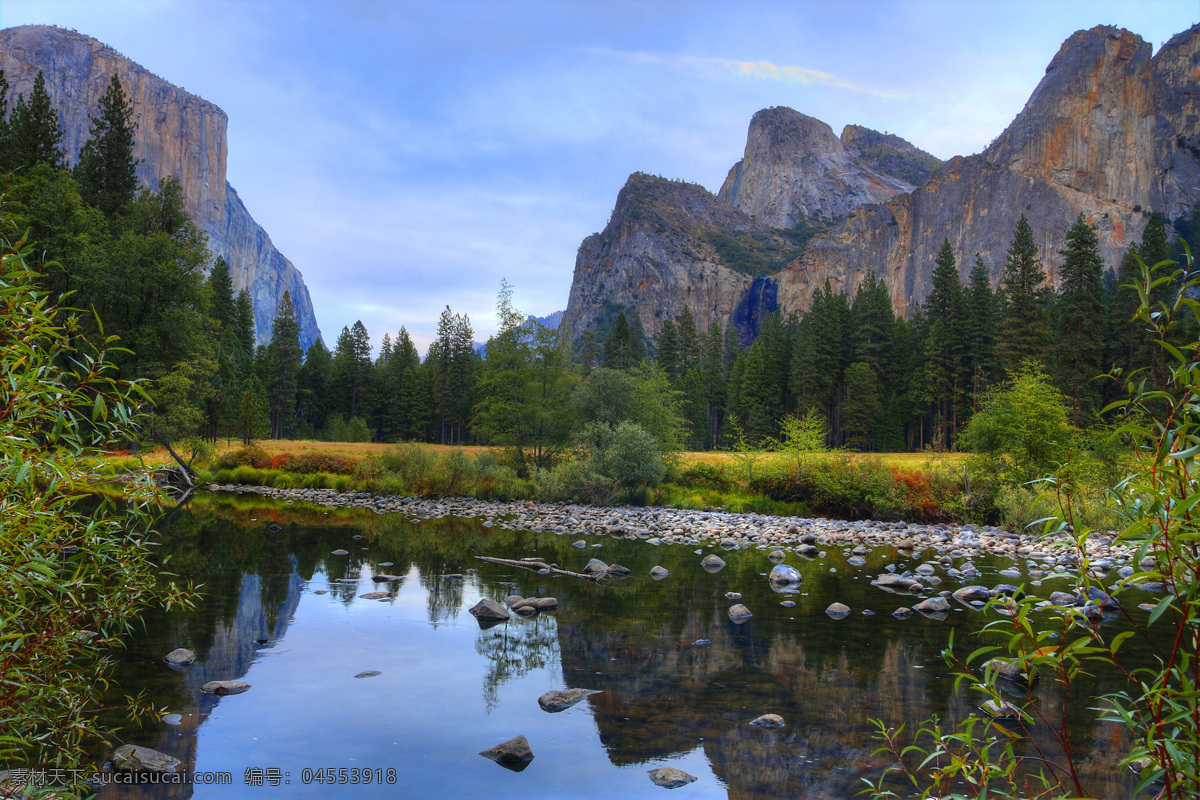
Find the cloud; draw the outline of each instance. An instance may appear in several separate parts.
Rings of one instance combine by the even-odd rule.
[[[777,65],[765,60],[747,61],[657,52],[637,51],[632,52],[597,48],[591,48],[592,52],[633,63],[662,65],[691,72],[698,75],[716,77],[730,74],[744,78],[794,85],[815,85],[828,86],[888,99],[906,99],[906,95],[898,92],[881,90],[861,85],[822,71],[799,66]]]

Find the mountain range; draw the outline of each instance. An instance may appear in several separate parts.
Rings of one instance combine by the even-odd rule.
[[[1115,268],[1130,245],[1137,242],[1151,212],[1172,219],[1193,209],[1200,200],[1200,28],[1199,24],[1173,37],[1154,54],[1151,45],[1127,30],[1103,25],[1075,33],[1064,42],[1022,111],[982,153],[942,162],[898,137],[851,125],[838,137],[827,124],[788,108],[766,108],[751,119],[743,159],[733,166],[717,195],[698,185],[635,173],[621,190],[606,229],[585,239],[579,249],[562,331],[574,341],[587,329],[607,326],[620,310],[639,314],[648,337],[689,305],[699,325],[732,325],[745,343],[755,336],[759,320],[768,312],[803,313],[824,283],[851,294],[870,272],[885,282],[897,313],[909,314],[929,291],[934,259],[944,239],[953,246],[964,283],[977,254],[987,267],[994,287],[1000,285],[1007,251],[1018,219],[1025,214],[1034,231],[1049,282],[1056,285],[1066,231],[1081,215],[1098,230],[1105,264]]]

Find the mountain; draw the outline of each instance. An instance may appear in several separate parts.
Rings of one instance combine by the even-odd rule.
[[[790,228],[810,218],[836,220],[862,204],[884,202],[913,190],[912,185],[891,175],[878,172],[850,153],[826,123],[782,106],[756,112],[750,123],[744,157],[730,170],[717,198],[773,227]]]
[[[115,73],[131,101],[136,125],[134,147],[139,181],[154,189],[163,178],[179,177],[190,217],[208,236],[210,249],[229,263],[235,292],[247,288],[253,301],[258,342],[269,342],[272,322],[284,291],[290,291],[300,324],[302,346],[306,347],[321,337],[307,288],[299,271],[274,246],[265,230],[254,220],[226,178],[228,116],[219,107],[169,83],[95,39],[70,30],[49,26],[23,26],[0,30],[0,66],[11,86],[10,95],[30,94],[37,72],[43,72],[49,95],[59,113],[67,162],[73,164],[80,148],[90,135],[90,115],[99,115],[99,101]]]
[[[1097,228],[1106,265],[1115,267],[1131,243],[1138,241],[1150,211],[1174,218],[1194,208],[1200,200],[1200,24],[1173,37],[1154,55],[1150,44],[1128,31],[1104,25],[1074,34],[1061,46],[1023,110],[994,142],[980,154],[942,163],[900,138],[849,125],[837,140],[828,126],[789,109],[769,109],[756,114],[750,125],[745,156],[731,171],[717,196],[693,186],[686,201],[693,206],[724,204],[779,236],[797,223],[828,220],[787,263],[761,258],[753,281],[731,279],[702,247],[711,238],[703,225],[670,239],[674,259],[649,258],[665,246],[664,235],[642,224],[634,237],[620,196],[609,227],[581,244],[563,328],[575,337],[617,306],[639,314],[650,337],[688,301],[700,325],[733,319],[745,341],[758,325],[754,315],[769,311],[804,312],[815,290],[825,284],[852,293],[869,272],[884,279],[897,312],[907,313],[929,292],[934,258],[944,239],[951,241],[964,279],[978,253],[989,269],[993,285],[999,285],[1008,245],[1022,213],[1032,225],[1050,282],[1055,283],[1066,232],[1081,212]],[[719,284],[723,291],[691,299],[684,287]],[[680,213],[660,206],[659,216]],[[743,221],[730,229],[750,230]]]
[[[811,230],[778,230],[727,204],[698,185],[635,172],[620,191],[610,220],[603,232],[587,237],[579,248],[569,300],[559,329],[573,340],[590,328],[606,328],[621,310],[640,311],[646,333],[653,338],[663,320],[676,317],[687,304],[705,325],[713,318],[723,325],[758,320],[762,303],[774,304],[774,294],[766,297],[752,290],[798,255]]]

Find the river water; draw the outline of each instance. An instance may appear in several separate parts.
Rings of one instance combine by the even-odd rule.
[[[879,548],[858,568],[836,547],[812,561],[788,554],[805,579],[791,594],[774,591],[765,576],[773,565],[761,549],[733,551],[589,537],[585,549],[555,534],[505,530],[462,518],[407,522],[402,515],[314,508],[227,497],[203,501],[173,518],[163,537],[168,570],[202,584],[203,599],[194,610],[153,611],[117,660],[118,694],[141,691],[169,716],[139,728],[126,725],[113,742],[145,745],[179,758],[189,770],[228,775],[228,784],[146,788],[109,785],[101,798],[305,798],[354,797],[451,798],[625,798],[661,796],[647,770],[672,765],[698,778],[678,792],[690,798],[851,798],[891,761],[875,754],[873,718],[912,729],[933,714],[958,720],[983,698],[953,693],[953,675],[940,656],[952,628],[963,655],[981,643],[975,632],[1000,617],[957,605],[944,619],[892,617],[892,610],[918,601],[868,585],[888,563],[909,570],[921,561]],[[1091,791],[1102,797],[1130,797],[1135,779],[1116,765],[1132,745],[1120,728],[1096,722],[1079,702],[1071,716],[1072,746]],[[557,597],[559,611],[483,629],[466,610],[484,596],[498,601],[511,594]],[[516,558],[535,555],[576,571],[594,557],[632,569],[626,580],[591,582],[478,561],[476,555]],[[477,753],[518,735],[526,736],[535,758],[522,772],[508,770]],[[547,714],[536,702],[544,691],[579,687],[597,692],[565,712]],[[206,681],[235,679],[252,684],[247,693],[217,698],[199,692]],[[984,584],[1029,582],[995,575],[1013,562],[977,559]],[[162,658],[175,647],[192,648],[199,656],[192,666],[174,670]],[[1061,691],[1043,679],[1036,702],[1056,714]],[[748,723],[766,712],[783,716],[785,728],[767,731]],[[728,565],[713,575],[698,566],[707,552],[717,552]],[[1035,729],[1025,748],[1055,749],[1046,729]],[[755,615],[742,625],[731,622],[726,612],[739,601]],[[836,600],[852,608],[848,618],[833,620],[823,610]],[[1096,695],[1118,687],[1101,674],[1086,685]],[[648,574],[655,564],[671,572],[659,581]],[[385,573],[402,579],[378,585],[370,577]],[[384,600],[362,599],[360,594],[387,589]],[[1047,580],[1037,594],[1067,586]]]

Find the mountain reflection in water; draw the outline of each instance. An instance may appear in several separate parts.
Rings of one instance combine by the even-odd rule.
[[[918,562],[879,549],[862,568],[849,567],[838,549],[811,563],[790,553],[787,561],[805,575],[797,593],[776,594],[765,577],[772,564],[759,549],[720,553],[729,564],[715,575],[700,569],[695,547],[660,547],[596,536],[582,549],[553,534],[484,528],[477,520],[445,519],[409,524],[399,515],[313,509],[229,497],[209,500],[174,518],[164,536],[169,571],[205,585],[198,608],[153,612],[119,657],[115,698],[144,689],[150,702],[180,716],[179,724],[123,729],[116,741],[144,745],[178,757],[188,769],[231,773],[231,785],[162,788],[107,786],[101,798],[341,797],[345,796],[578,798],[659,796],[646,770],[671,765],[699,777],[682,791],[695,798],[852,798],[890,762],[874,753],[872,718],[913,727],[931,715],[960,719],[978,699],[953,695],[953,680],[940,655],[952,626],[965,653],[988,618],[972,609],[957,610],[946,620],[892,618],[891,610],[914,601],[868,585],[887,562],[914,568]],[[1095,722],[1094,712],[1074,711],[1071,744],[1086,770],[1086,786],[1102,797],[1129,797],[1135,781],[1116,766],[1132,745],[1120,729]],[[514,558],[536,555],[576,571],[594,556],[632,568],[630,578],[598,584],[477,561],[474,554]],[[483,629],[464,611],[483,597],[498,601],[511,594],[558,597],[560,610]],[[305,769],[396,770],[394,786],[307,784]],[[517,735],[526,736],[536,758],[521,772],[506,771],[477,753]],[[565,712],[546,714],[536,703],[541,693],[562,687],[599,691]],[[241,679],[253,685],[246,694],[217,698],[198,691],[205,681]],[[727,591],[737,591],[755,616],[741,625],[729,621]],[[176,671],[161,660],[175,646],[196,650],[196,664]],[[280,785],[246,785],[247,769],[279,769]],[[1036,694],[1042,708],[1057,711],[1060,689],[1045,679]],[[747,723],[765,712],[783,716],[785,728],[765,731]],[[845,620],[831,620],[823,611],[835,599],[854,609]],[[1008,563],[977,559],[987,584]],[[1117,688],[1112,676],[1098,675],[1090,688],[1101,693]],[[1033,731],[1039,746],[1054,752],[1046,730]],[[647,573],[657,563],[671,572],[656,582]],[[359,597],[374,590],[388,592],[382,601]],[[399,580],[374,583],[380,573]]]

